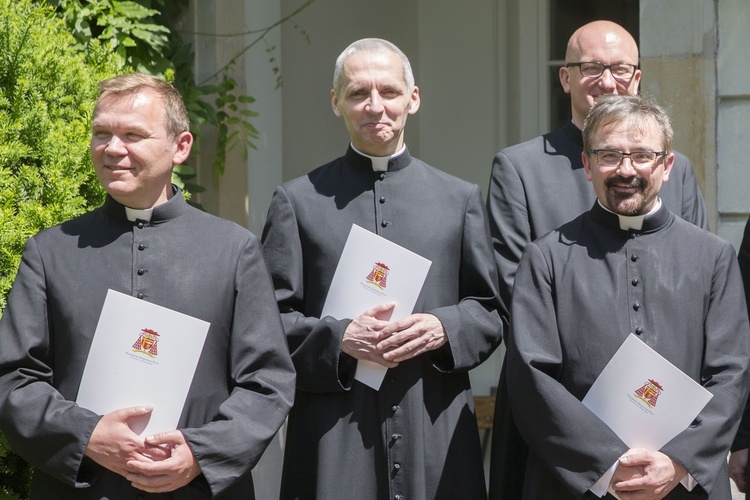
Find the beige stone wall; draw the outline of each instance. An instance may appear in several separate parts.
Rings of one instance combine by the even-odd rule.
[[[710,227],[717,228],[716,196],[716,130],[715,87],[711,80],[703,77],[706,73],[704,66],[710,66],[703,56],[694,55],[686,57],[647,57],[640,59],[644,76],[640,93],[656,96],[661,104],[667,108],[673,122],[674,134],[674,148],[686,155],[691,159],[698,184],[704,194],[710,218]],[[684,76],[691,75],[690,79]]]

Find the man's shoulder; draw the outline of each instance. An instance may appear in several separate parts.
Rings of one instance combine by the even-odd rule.
[[[185,222],[190,225],[196,227],[196,231],[207,230],[215,234],[217,233],[222,235],[222,239],[226,240],[229,237],[233,237],[246,238],[253,235],[249,229],[235,222],[209,213],[191,206],[187,206],[185,213],[181,217],[185,217]]]
[[[415,157],[413,160],[413,164],[409,167],[419,171],[417,174],[438,183],[448,185],[451,189],[455,189],[469,192],[478,189],[477,185],[442,170],[436,167],[434,167]]]
[[[509,163],[518,170],[537,168],[544,168],[561,163],[569,167],[573,159],[578,160],[582,151],[582,147],[570,138],[563,128],[561,128],[502,149],[496,156],[495,163]]]
[[[310,188],[317,182],[333,181],[341,175],[341,168],[343,164],[343,157],[339,157],[331,161],[315,168],[307,173],[283,182],[280,186],[285,192],[293,192]]]
[[[84,228],[94,226],[103,214],[103,207],[100,206],[60,223],[41,230],[33,236],[35,239],[40,240],[55,238],[61,235],[74,235],[80,233],[79,228]]]
[[[672,222],[672,230],[680,235],[682,235],[686,241],[690,241],[692,246],[693,242],[697,243],[704,242],[709,245],[719,248],[726,246],[733,246],[729,242],[719,236],[688,221],[671,211],[674,220]]]
[[[503,148],[498,154],[514,158],[517,157],[521,157],[534,152],[542,152],[545,139],[546,135],[540,135],[531,139]]]
[[[588,231],[584,227],[589,217],[589,212],[587,211],[578,215],[572,219],[549,231],[541,235],[536,241],[540,246],[549,247],[558,246],[568,246],[576,239],[578,235],[584,234]]]

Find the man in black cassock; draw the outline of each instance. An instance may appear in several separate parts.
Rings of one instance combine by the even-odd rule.
[[[407,58],[396,46],[381,39],[363,39],[352,44],[337,59],[331,96],[334,114],[343,119],[352,143],[343,156],[275,189],[262,239],[297,374],[296,402],[288,422],[281,498],[355,498],[359,499],[482,498],[486,496],[481,452],[467,371],[487,358],[503,336],[489,234],[480,188],[433,168],[411,156],[403,141],[406,118],[417,111],[421,99]],[[384,320],[394,305],[386,303],[352,318],[319,317],[352,224],[356,224],[433,261],[412,315],[390,323]],[[389,368],[379,391],[353,380],[358,360],[369,360]]]
[[[674,162],[671,125],[663,108],[641,97],[612,95],[600,98],[585,122],[583,137],[585,150],[582,161],[598,197],[592,209],[527,246],[518,269],[513,294],[507,358],[508,390],[514,416],[529,451],[522,499],[570,499],[602,497],[610,487],[623,500],[638,498],[730,498],[726,458],[747,394],[746,372],[750,355],[750,332],[740,276],[732,245],[669,212],[658,196],[662,183],[668,181]],[[580,402],[623,341],[632,333],[714,395],[691,425],[659,450],[629,449],[613,431]]]
[[[576,217],[590,208],[596,197],[587,179],[581,157],[583,123],[596,98],[604,93],[637,95],[642,74],[639,68],[639,53],[636,41],[624,28],[610,21],[595,21],[578,28],[570,38],[566,48],[565,63],[559,70],[560,83],[565,93],[570,95],[571,119],[559,129],[502,150],[494,157],[487,199],[490,227],[500,281],[499,291],[505,304],[509,304],[516,270],[526,244]],[[511,417],[507,402],[505,373],[500,378],[492,439],[491,458],[490,497],[494,500],[504,500],[518,496],[523,479],[524,448]],[[664,185],[660,193],[661,200],[671,212],[700,227],[708,229],[704,200],[697,185],[691,162],[685,155],[675,152],[675,161],[670,174],[670,182]]]
[[[258,239],[244,228],[190,207],[179,189],[170,183],[173,167],[187,159],[193,142],[186,110],[179,93],[162,79],[131,73],[100,82],[100,95],[93,113],[91,151],[94,169],[107,194],[104,206],[29,238],[0,326],[0,428],[14,450],[35,467],[31,497],[42,499],[132,499],[153,498],[186,500],[214,498],[245,500],[254,498],[251,470],[287,416],[294,393],[294,370],[286,345],[270,278]],[[109,288],[211,323],[177,428],[146,437],[133,433],[129,424],[150,414],[152,407],[134,406],[99,415],[74,403],[103,302]],[[171,384],[170,379],[146,380],[132,372],[133,383],[143,387],[145,399],[151,384]]]

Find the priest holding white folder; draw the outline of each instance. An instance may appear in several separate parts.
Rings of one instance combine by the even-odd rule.
[[[435,169],[411,155],[403,140],[407,118],[419,110],[420,96],[408,59],[394,44],[381,39],[365,39],[352,43],[336,60],[331,101],[334,114],[344,121],[351,143],[343,156],[275,189],[263,237],[264,249],[273,277],[278,302],[298,376],[296,402],[289,418],[281,498],[425,499],[430,498],[482,499],[486,496],[481,451],[467,371],[482,362],[500,342],[503,330],[496,287],[497,280],[484,205],[479,187]],[[394,304],[388,301],[346,319],[320,315],[353,223],[432,262],[412,315],[389,323]],[[370,360],[389,369],[378,390],[354,380],[358,360]],[[389,262],[377,260],[361,270],[361,277],[386,275]],[[380,286],[398,277],[391,273]]]
[[[179,93],[162,79],[134,73],[102,81],[92,120],[91,154],[95,171],[108,196],[101,207],[29,238],[0,326],[0,428],[15,451],[35,467],[31,498],[136,500],[142,498],[206,499],[221,495],[221,499],[254,499],[251,471],[287,415],[293,399],[295,376],[259,240],[244,228],[188,206],[182,192],[170,183],[173,167],[187,159],[192,143],[187,113]],[[137,434],[132,428],[164,401],[125,407],[102,415],[75,403],[90,347],[109,289],[210,323],[177,426],[148,436]],[[158,331],[134,329],[118,354],[136,356],[147,350],[146,362],[159,363],[159,356],[175,355],[164,342],[155,349]],[[135,369],[127,373],[148,402],[150,386],[176,386],[175,372],[154,380]],[[182,342],[196,342],[185,335]]]
[[[674,160],[671,123],[665,111],[651,100],[637,96],[611,95],[600,97],[585,121],[583,163],[598,198],[591,210],[526,246],[516,277],[512,299],[507,361],[508,389],[512,408],[520,433],[530,447],[522,499],[575,499],[612,498],[612,490],[621,500],[642,499],[731,498],[726,458],[747,396],[747,371],[750,358],[750,334],[741,278],[732,244],[679,218],[664,207],[658,195],[662,182],[667,182]],[[632,448],[581,402],[624,341],[633,334],[713,395],[694,421],[659,449]],[[647,377],[628,389],[637,396],[643,388],[649,404],[658,405],[657,393],[675,389]]]

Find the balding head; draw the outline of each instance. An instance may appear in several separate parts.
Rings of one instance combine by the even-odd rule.
[[[566,62],[579,61],[583,55],[593,47],[598,47],[603,50],[617,50],[629,56],[630,61],[621,61],[637,65],[639,56],[637,44],[630,33],[621,26],[611,21],[594,21],[583,26],[576,30],[569,40],[565,58]]]
[[[585,118],[599,96],[607,94],[637,94],[641,75],[638,65],[638,47],[632,36],[621,26],[610,21],[594,21],[579,28],[571,37],[567,46],[565,64],[559,71],[560,81],[564,91],[571,95],[571,108],[573,123],[582,130]],[[612,65],[629,65],[636,70],[626,78],[622,78],[622,72],[616,75],[612,71]],[[584,76],[581,63],[599,63],[600,73],[588,71]]]

